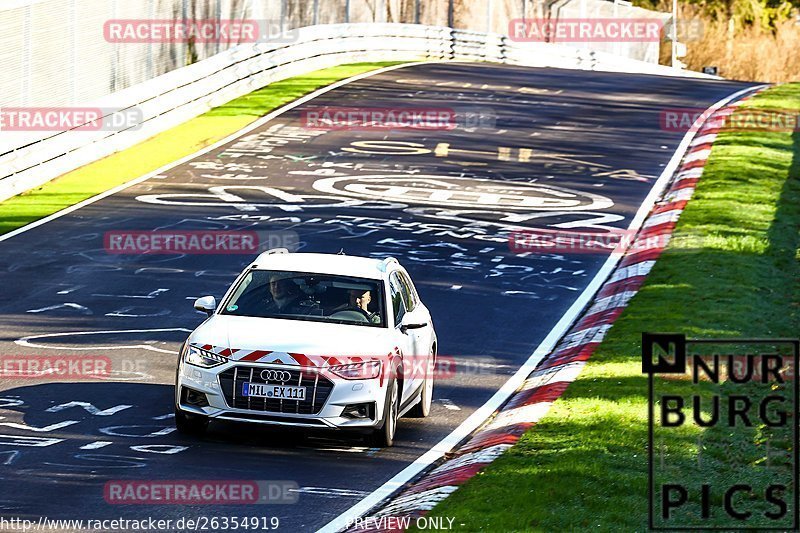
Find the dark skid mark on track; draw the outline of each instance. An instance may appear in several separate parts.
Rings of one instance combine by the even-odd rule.
[[[610,227],[626,228],[684,134],[659,129],[659,114],[662,109],[704,107],[745,86],[739,83],[490,65],[428,64],[396,70],[346,85],[285,114],[234,142],[141,184],[0,244],[0,279],[4,296],[0,302],[0,355],[70,355],[110,357],[114,371],[110,380],[61,383],[4,380],[0,403],[0,481],[2,514],[59,518],[222,516],[279,516],[284,529],[319,528],[409,464],[479,407],[530,354],[589,282],[606,257],[598,255],[514,255],[506,240],[512,227],[546,228],[595,219]],[[409,269],[436,322],[441,354],[451,355],[470,369],[436,385],[433,415],[424,421],[402,420],[395,449],[368,450],[359,438],[214,423],[208,437],[195,441],[170,432],[175,355],[182,338],[203,319],[191,309],[191,299],[207,294],[219,297],[252,255],[176,256],[111,255],[102,249],[105,231],[167,229],[249,229],[295,233],[304,251],[338,252],[379,257],[394,255]],[[247,479],[296,481],[300,487],[351,489],[351,495],[304,491],[297,506],[150,506],[113,506],[103,502],[103,485],[112,479]],[[330,131],[317,136],[297,135],[302,110],[325,105],[383,107],[479,107],[496,115],[496,127],[445,131]],[[542,185],[577,192],[579,204],[596,194],[614,203],[591,211],[511,209],[506,205],[447,205],[447,201],[420,201],[431,188],[510,195],[542,194]],[[372,199],[353,195],[353,184],[414,186],[415,201],[388,199],[383,188]],[[131,406],[109,415],[94,414],[80,405],[49,412],[52,407],[75,401],[90,404],[99,412],[123,405]],[[143,452],[130,447],[146,445],[189,447],[172,455]],[[14,436],[62,440],[43,447],[21,446]],[[36,337],[45,334],[111,331],[93,336]],[[386,145],[383,154],[363,154],[354,148]],[[112,443],[92,451],[79,448],[98,440]],[[28,347],[13,342],[30,335]]]

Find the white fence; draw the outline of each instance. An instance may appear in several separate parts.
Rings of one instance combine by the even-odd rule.
[[[470,60],[499,62],[519,65],[675,75],[697,75],[689,72],[679,72],[666,67],[597,52],[543,43],[517,43],[501,35],[410,24],[362,23],[358,24],[329,24],[300,28],[293,35],[293,43],[264,43],[240,45],[196,63],[170,72],[86,104],[94,107],[118,110],[115,115],[136,109],[139,119],[122,130],[43,132],[0,132],[0,200],[37,186],[64,173],[130,146],[226,102],[273,82],[322,68],[350,62],[402,60]]]

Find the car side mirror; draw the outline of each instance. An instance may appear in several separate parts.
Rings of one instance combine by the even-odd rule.
[[[204,296],[196,300],[194,304],[194,308],[199,311],[206,312],[209,316],[213,314],[216,309],[217,305],[216,300],[213,296]]]
[[[411,318],[406,315],[402,319],[400,328],[402,333],[406,333],[409,330],[425,328],[428,324],[425,322],[420,323],[418,322],[413,322]]]

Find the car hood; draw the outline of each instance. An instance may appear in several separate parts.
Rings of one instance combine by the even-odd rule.
[[[190,344],[195,345],[235,360],[311,366],[320,366],[383,357],[396,350],[391,341],[391,331],[387,328],[326,323],[311,321],[247,317],[224,315],[213,315],[193,332],[189,340]]]

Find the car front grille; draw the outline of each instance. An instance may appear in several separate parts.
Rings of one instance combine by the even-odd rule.
[[[276,379],[262,379],[262,372],[267,367],[261,367],[238,365],[219,374],[219,382],[227,404],[230,408],[244,409],[262,412],[270,412],[290,414],[318,414],[333,389],[333,382],[316,372],[308,369],[291,369],[281,368],[280,371],[289,374],[290,378],[283,381]],[[242,396],[244,382],[306,387],[305,400],[278,399]]]

